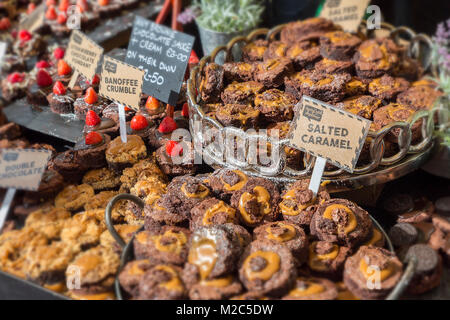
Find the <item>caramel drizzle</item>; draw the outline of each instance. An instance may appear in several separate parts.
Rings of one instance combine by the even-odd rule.
[[[200,189],[202,189],[201,191],[196,193],[192,193],[188,192],[185,188],[187,183],[186,182],[181,186],[181,190],[185,195],[186,197],[191,198],[197,198],[202,199],[209,195],[209,189],[206,187],[202,185],[199,185]]]
[[[175,232],[172,230],[168,230],[162,235],[160,235],[152,236],[152,240],[154,241],[155,246],[158,251],[174,253],[179,254],[186,243],[187,241],[186,235],[182,232]],[[165,244],[161,243],[162,238],[165,238],[163,237],[172,238],[176,241],[169,244]]]
[[[285,232],[279,235],[273,234],[271,226],[267,227],[266,226],[267,238],[273,240],[274,240],[281,243],[284,242],[288,241],[292,239],[296,236],[296,231],[294,227],[294,226],[287,224],[279,222],[276,226],[281,227],[287,232]]]
[[[338,233],[342,233],[347,234],[353,231],[357,226],[357,220],[352,210],[346,206],[341,204],[332,204],[326,208],[323,214],[324,218],[332,220],[332,214],[333,210],[338,209],[344,209],[348,216],[348,220],[347,225],[343,227],[338,225]]]
[[[154,267],[157,270],[161,270],[170,274],[171,275],[171,279],[169,281],[160,283],[158,286],[163,287],[168,290],[179,291],[183,291],[183,286],[177,273],[172,267],[164,265],[158,265]]]
[[[294,297],[302,297],[309,296],[317,294],[319,294],[325,291],[325,287],[323,285],[316,282],[312,280],[307,280],[302,278],[298,278],[297,281],[301,281],[306,285],[303,287],[298,287],[298,286],[290,291],[288,295]]]
[[[248,192],[243,193],[240,198],[239,205],[239,210],[241,214],[245,221],[249,223],[254,223],[258,220],[253,220],[250,216],[245,209],[245,204],[249,201],[256,198],[257,202],[261,204],[260,209],[260,214],[261,218],[270,213],[271,211],[271,206],[269,202],[270,200],[270,194],[265,188],[260,186],[253,187],[253,192],[257,195],[254,195]]]
[[[236,210],[227,205],[222,201],[219,201],[219,202],[210,208],[206,210],[202,220],[203,225],[209,225],[212,223],[212,219],[216,214],[220,213],[224,213],[228,215],[227,222],[233,223],[236,212]]]
[[[280,267],[280,258],[278,254],[274,252],[258,250],[249,255],[245,260],[243,266],[246,278],[252,281],[256,279],[265,280],[269,280],[275,273],[279,271]],[[262,270],[258,271],[253,271],[250,264],[252,259],[257,258],[255,257],[260,257],[264,259],[267,264]]]
[[[202,238],[200,240],[194,241],[189,252],[188,261],[189,263],[197,266],[199,270],[201,280],[205,280],[209,275],[213,269],[216,263],[218,256],[216,249],[216,244],[212,239]]]
[[[242,172],[239,170],[233,170],[233,172],[237,174],[240,178],[240,181],[232,186],[229,184],[225,183],[221,176],[221,181],[222,181],[224,185],[224,189],[228,191],[234,191],[242,189],[247,182],[248,181],[248,177]]]

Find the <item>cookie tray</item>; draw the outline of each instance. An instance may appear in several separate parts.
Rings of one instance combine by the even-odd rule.
[[[0,300],[68,300],[69,298],[55,292],[51,291],[31,282],[21,279],[7,273],[0,271]]]
[[[3,110],[9,120],[29,129],[53,136],[69,142],[74,143],[79,139],[84,126],[84,121],[80,121],[72,114],[65,116],[61,116],[52,112],[49,107],[32,107],[27,103],[25,99],[20,99],[6,106]],[[127,44],[135,16],[138,15],[148,18],[155,16],[160,11],[162,6],[159,4],[151,3],[142,8],[136,9],[124,15],[107,21],[88,34],[90,38],[101,45],[107,52],[113,49]],[[119,59],[124,57],[120,55]]]

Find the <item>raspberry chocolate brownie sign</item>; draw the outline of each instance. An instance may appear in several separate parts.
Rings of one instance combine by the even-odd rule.
[[[126,57],[125,62],[141,69],[145,71],[144,79],[143,92],[171,105],[175,105],[183,82],[185,73],[195,38],[184,33],[176,31],[138,16],[136,16],[131,34]]]
[[[98,64],[103,53],[103,48],[97,44],[81,32],[77,30],[73,30],[71,35],[67,50],[65,57],[66,62],[77,71],[72,77],[71,84],[78,78],[78,72],[91,81],[95,75]],[[69,88],[73,86],[69,84]]]

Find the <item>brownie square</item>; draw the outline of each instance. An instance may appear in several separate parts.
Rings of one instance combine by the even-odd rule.
[[[261,82],[265,86],[269,88],[272,87],[280,87],[283,83],[284,77],[289,75],[293,71],[293,67],[291,61],[286,58],[281,58],[279,59],[270,59],[260,63],[256,67],[255,80]]]
[[[321,55],[325,58],[332,60],[350,60],[353,56],[357,47],[361,44],[362,40],[358,37],[349,33],[341,31],[335,31],[324,34],[320,39],[320,49]]]
[[[249,81],[245,82],[240,82],[242,83],[235,82],[227,86],[222,93],[221,97],[223,102],[227,104],[253,104],[254,99],[257,94],[263,91],[264,85],[258,82],[254,81]]]
[[[209,63],[204,69],[204,74],[201,81],[200,86],[200,91],[202,100],[208,103],[212,103],[219,102],[220,98],[220,93],[222,92],[224,85],[224,72],[223,67],[215,63]]]
[[[255,70],[255,63],[239,62],[228,62],[223,64],[224,74],[225,79],[228,84],[235,81],[242,82],[249,81],[253,80],[253,74]]]

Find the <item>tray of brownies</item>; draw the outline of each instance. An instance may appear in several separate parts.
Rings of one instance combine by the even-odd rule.
[[[388,24],[381,25],[388,36],[377,37],[375,32],[365,29],[363,22],[357,35],[343,32],[339,26],[321,18],[311,18],[303,21],[294,22],[271,29],[257,29],[247,36],[234,38],[226,46],[218,47],[210,56],[204,57],[191,75],[188,84],[189,107],[192,113],[191,123],[195,120],[201,122],[203,130],[197,130],[193,135],[193,140],[203,146],[203,155],[216,167],[225,167],[242,170],[251,175],[262,176],[280,182],[292,182],[310,175],[314,166],[314,157],[289,146],[287,138],[296,105],[303,95],[315,98],[372,121],[372,125],[353,175],[346,174],[343,169],[327,164],[324,174],[329,183],[329,188],[339,191],[386,182],[418,168],[427,158],[431,150],[433,129],[441,107],[439,98],[442,94],[435,83],[426,76],[430,74],[430,51],[432,43],[430,38],[404,27],[396,28]],[[223,141],[228,134],[236,135],[236,149],[241,146],[242,159],[230,161],[229,153],[234,153],[216,141]],[[269,164],[252,156],[255,152],[248,145],[258,139],[256,150],[270,154],[272,149],[278,156]],[[216,56],[225,52],[225,63],[221,65],[214,62]],[[242,46],[241,57],[233,57],[234,46]],[[261,129],[267,130],[266,134],[261,133]]]
[[[118,48],[127,42],[135,10],[146,10],[148,18],[159,9],[151,3],[135,8],[139,1],[46,1],[45,22],[38,31],[19,30],[8,37],[8,51],[2,69],[2,105],[0,109],[0,155],[5,148],[50,150],[52,154],[37,191],[17,191],[10,214],[0,234],[0,298],[72,299],[87,300],[163,299],[308,300],[398,299],[407,294],[416,297],[439,286],[445,264],[449,263],[448,241],[450,225],[430,200],[399,197],[387,202],[381,212],[395,213],[395,223],[380,221],[378,209],[365,207],[346,199],[333,197],[333,192],[382,182],[402,176],[425,161],[433,142],[431,134],[438,113],[436,100],[441,94],[426,76],[430,66],[423,56],[430,39],[401,28],[389,30],[391,37],[373,39],[363,27],[356,35],[343,32],[328,20],[315,18],[252,32],[248,37],[236,39],[202,59],[182,88],[177,103],[171,107],[150,96],[142,95],[138,111],[124,107],[127,139],[120,137],[119,105],[98,94],[100,74],[91,79],[78,76],[72,87],[68,86],[74,72],[64,59],[68,35],[62,15],[68,5],[82,6],[82,29],[90,38],[104,47],[107,55],[123,60],[127,51]],[[304,93],[374,121],[354,174],[345,176],[342,170],[328,165],[317,196],[308,187],[314,159],[287,145],[283,138],[278,142],[270,140],[271,129],[287,132],[297,103]],[[282,155],[274,168],[240,162],[226,163],[219,149],[194,129],[195,120],[200,120],[211,133],[233,130],[243,140],[249,139],[248,129],[266,129],[269,137],[263,144],[281,145]],[[192,141],[173,135],[177,128],[192,131]],[[195,145],[199,142],[208,162],[198,163]],[[241,58],[231,59],[232,46],[243,44]],[[219,51],[226,51],[226,61],[222,66],[213,62]],[[411,36],[409,47],[401,46],[398,38],[405,33]],[[9,13],[12,25],[19,25],[18,15]],[[379,271],[377,283],[369,285],[375,271]],[[116,18],[127,22],[116,30]],[[112,39],[124,37],[125,43],[115,43]],[[33,2],[28,7],[29,15],[36,7]]]

